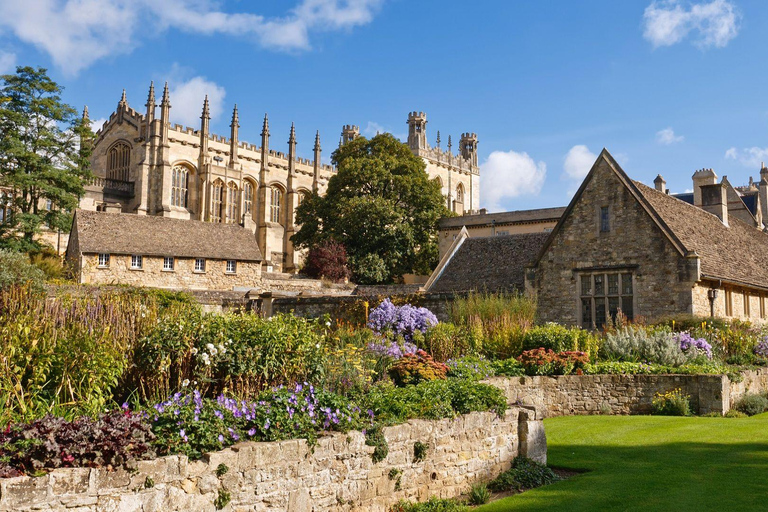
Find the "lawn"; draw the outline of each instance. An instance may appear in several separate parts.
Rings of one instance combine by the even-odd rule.
[[[563,511],[642,510],[697,511],[768,510],[768,413],[749,418],[737,419],[720,418],[639,416],[577,416],[545,419],[549,448],[549,465],[586,471],[567,480],[497,501],[475,510],[484,512],[557,510]]]

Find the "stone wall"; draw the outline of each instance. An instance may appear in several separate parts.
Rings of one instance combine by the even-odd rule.
[[[19,477],[0,480],[0,510],[24,511],[41,509],[63,511],[214,511],[214,502],[222,492],[228,492],[232,499],[224,511],[377,511],[384,512],[399,499],[424,500],[431,496],[455,497],[467,491],[472,483],[491,479],[509,467],[514,457],[520,454],[546,462],[546,443],[542,423],[532,410],[512,407],[501,419],[493,413],[473,413],[453,419],[434,421],[417,420],[383,429],[390,451],[384,461],[374,464],[371,457],[374,448],[366,445],[363,433],[336,434],[321,438],[313,448],[304,440],[263,443],[246,442],[205,456],[201,461],[190,461],[184,456],[171,456],[138,463],[137,471],[94,469],[58,469],[42,477]],[[414,445],[417,441],[428,445],[426,456],[422,461],[414,461]],[[225,474],[217,478],[216,471],[221,463],[229,469]]]
[[[724,396],[724,402],[729,409],[745,394],[749,393],[756,394],[764,394],[768,389],[768,368],[758,368],[760,369],[744,371],[741,374],[743,378],[741,382],[732,382],[728,380],[727,392]]]

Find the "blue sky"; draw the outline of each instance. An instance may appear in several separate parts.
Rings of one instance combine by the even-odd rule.
[[[79,107],[88,103],[92,119],[107,118],[126,88],[130,105],[143,110],[150,80],[171,82],[172,121],[197,126],[203,94],[212,95],[214,131],[228,135],[232,104],[238,103],[242,139],[258,143],[263,113],[269,112],[273,148],[285,151],[291,121],[296,123],[299,156],[311,157],[315,129],[321,132],[325,159],[337,145],[342,124],[357,124],[369,136],[379,129],[403,136],[408,111],[427,111],[430,144],[440,129],[444,147],[450,133],[455,142],[463,131],[475,131],[480,139],[481,204],[495,211],[565,205],[601,148],[607,147],[632,178],[648,183],[660,172],[674,193],[691,189],[690,176],[698,168],[711,167],[737,185],[758,174],[760,160],[768,160],[768,3],[756,0],[491,1],[467,2],[431,0],[289,0],[272,2],[193,0],[0,0],[0,72],[9,72],[15,64],[48,67],[53,78],[65,86],[64,100]]]

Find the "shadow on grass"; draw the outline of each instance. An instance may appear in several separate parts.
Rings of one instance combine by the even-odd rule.
[[[683,442],[629,446],[556,444],[549,449],[550,465],[570,470],[587,472],[549,486],[536,489],[478,508],[482,512],[523,510],[528,511],[664,510],[689,511],[768,510],[768,430],[762,442],[707,443]]]

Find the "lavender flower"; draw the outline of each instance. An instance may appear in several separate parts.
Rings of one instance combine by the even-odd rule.
[[[398,307],[392,304],[390,299],[386,299],[371,312],[368,321],[368,327],[378,334],[384,336],[388,334],[394,336],[402,336],[406,342],[412,342],[414,332],[419,331],[423,333],[430,327],[438,323],[436,316],[426,308],[413,306],[408,304]]]
[[[682,332],[677,335],[677,339],[680,345],[680,350],[686,353],[693,351],[706,355],[708,359],[712,359],[712,347],[705,339],[701,338],[694,339],[689,332]]]
[[[759,356],[764,358],[768,358],[768,336],[766,336],[759,342],[758,342],[754,349],[754,353]]]

